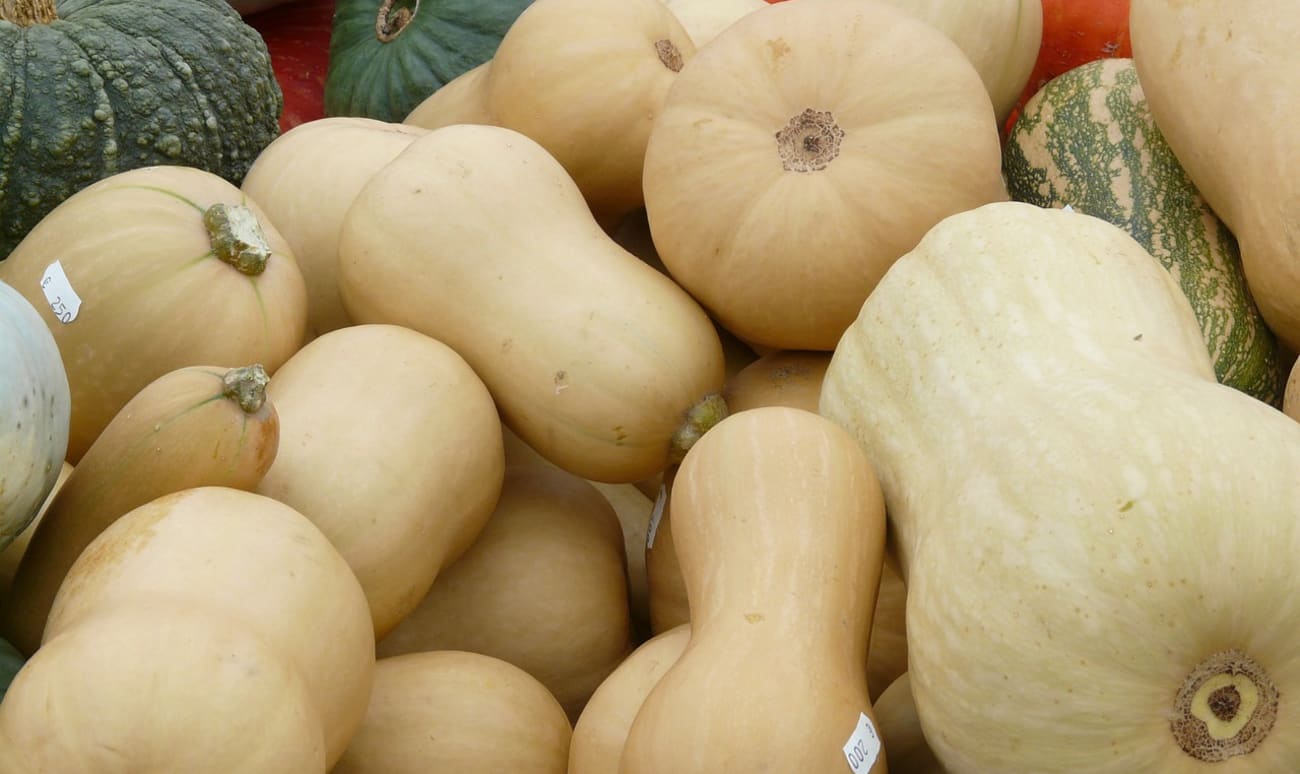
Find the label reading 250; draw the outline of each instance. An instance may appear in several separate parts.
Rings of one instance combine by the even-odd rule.
[[[52,312],[59,321],[64,324],[70,323],[76,319],[82,302],[72,286],[60,262],[56,260],[46,268],[41,280],[40,286]]]

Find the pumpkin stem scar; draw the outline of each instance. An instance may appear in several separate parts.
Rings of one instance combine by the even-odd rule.
[[[48,24],[58,19],[54,0],[0,0],[0,19],[23,27],[41,24]]]
[[[386,43],[397,38],[414,18],[419,9],[419,0],[406,0],[401,6],[395,7],[400,0],[384,0],[381,4],[377,14],[375,28],[376,36],[379,41]]]
[[[254,364],[249,366],[231,369],[224,374],[222,379],[224,396],[235,401],[245,413],[254,414],[264,405],[269,377],[262,365]]]
[[[728,406],[720,393],[711,393],[703,398],[686,412],[684,421],[675,432],[672,438],[669,453],[669,464],[679,464],[684,458],[686,453],[705,432],[728,416]]]

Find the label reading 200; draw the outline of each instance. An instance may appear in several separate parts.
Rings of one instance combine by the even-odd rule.
[[[81,305],[81,299],[73,289],[60,261],[56,260],[45,269],[41,280],[40,286],[52,312],[61,323],[68,324],[76,319]]]
[[[870,770],[878,758],[881,748],[881,742],[870,720],[865,713],[861,713],[857,726],[847,742],[843,748],[850,770],[856,774],[864,773]]]

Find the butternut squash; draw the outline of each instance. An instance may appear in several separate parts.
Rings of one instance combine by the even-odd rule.
[[[312,341],[287,361],[266,388],[281,418],[281,451],[255,490],[291,506],[311,520],[331,541],[347,561],[366,594],[377,640],[387,635],[423,598],[441,569],[461,555],[478,536],[497,502],[504,474],[502,435],[496,408],[487,389],[461,357],[444,344],[407,328],[385,325],[357,325],[334,330]]]
[[[451,82],[458,90],[475,85],[484,91],[478,102],[463,92],[456,95],[452,114],[469,107],[469,115],[430,122],[429,128],[474,118],[520,132],[537,142],[555,157],[579,187],[589,208],[603,222],[612,223],[642,204],[642,171],[647,138],[675,76],[696,49],[687,31],[661,0],[535,0],[513,22],[481,76],[471,76],[474,84]],[[422,125],[418,115],[448,114],[444,107],[418,105],[405,121]]]
[[[1245,5],[1224,0],[1191,3],[1172,0],[1133,0],[1129,21],[1133,58],[1154,122],[1201,195],[1238,240],[1246,280],[1263,319],[1291,353],[1300,352],[1300,264],[1295,259],[1300,247],[1295,225],[1300,219],[1300,158],[1290,126],[1300,113],[1300,14],[1292,0],[1263,0]]]
[[[492,657],[474,653],[446,650],[414,653],[379,659],[376,664],[374,685],[366,715],[344,755],[330,774],[427,774],[431,772],[454,772],[458,774],[565,774],[572,728],[562,707],[541,683],[518,667]]]
[[[0,770],[17,774],[180,772],[191,774],[317,774],[327,770],[323,730],[301,669],[254,629],[208,609],[202,599],[179,600],[157,596],[89,614],[71,628],[46,642],[19,672],[0,706]]]
[[[486,88],[482,85],[491,64],[489,60],[461,74],[439,88],[419,103],[403,120],[404,124],[429,130],[456,124],[484,124],[497,125],[488,110]]]
[[[688,33],[697,50],[712,40],[724,29],[746,14],[766,7],[768,3],[764,0],[662,0]]]
[[[48,644],[98,615],[163,603],[195,609],[226,629],[242,629],[269,649],[285,668],[295,670],[308,696],[311,715],[320,730],[327,768],[337,762],[364,716],[373,681],[375,654],[371,622],[364,593],[343,557],[310,521],[288,506],[261,495],[225,487],[198,487],[157,498],[119,518],[85,549],[70,570],[53,604],[43,642]],[[116,711],[139,722],[159,709],[147,704],[149,695],[124,693],[125,702]],[[187,670],[187,655],[177,652],[152,666],[161,681],[171,680],[173,671]],[[88,732],[73,740],[80,745],[94,744],[95,734]],[[188,705],[203,693],[178,693]],[[183,651],[188,639],[177,636],[172,643]],[[128,765],[125,771],[140,771],[142,765]]]
[[[424,131],[417,127],[360,117],[331,116],[301,123],[276,138],[258,154],[239,188],[258,204],[288,244],[302,274],[307,291],[306,341],[350,324],[337,290],[338,236],[344,214],[362,185],[378,170]],[[319,159],[324,163],[311,163],[308,159]]]
[[[302,344],[306,322],[306,287],[289,246],[258,206],[230,182],[195,167],[151,166],[114,174],[76,192],[46,215],[0,265],[0,278],[19,291],[37,308],[56,341],[67,375],[72,402],[66,460],[74,465],[123,406],[154,379],[186,366],[216,364],[222,366],[259,363],[271,374]]]
[[[910,676],[905,672],[885,688],[873,705],[890,761],[890,767],[892,774],[948,774],[930,749],[925,739],[911,694]]]
[[[857,0],[802,0],[777,4],[739,18],[684,65],[655,120],[646,146],[643,179],[645,206],[654,243],[666,268],[723,326],[752,346],[831,351],[884,271],[942,217],[1007,197],[1002,178],[999,130],[985,85],[965,54],[937,28],[888,3]]]
[[[940,762],[953,774],[1290,771],[1300,759],[1300,724],[1292,698],[1300,692],[1300,587],[1293,561],[1299,555],[1300,425],[1270,406],[1218,383],[1194,311],[1170,273],[1122,229],[1082,213],[1001,202],[944,220],[889,271],[835,351],[823,385],[821,413],[849,430],[870,456],[881,478],[897,555],[906,586],[910,684],[924,734]]]
[[[571,178],[541,146],[518,132],[493,126],[454,125],[432,131],[412,143],[363,187],[345,218],[340,241],[339,285],[345,307],[355,322],[404,325],[443,342],[463,356],[492,392],[504,424],[547,459],[582,478],[613,483],[635,481],[660,472],[726,410],[717,394],[725,375],[720,341],[707,315],[683,289],[615,244],[596,223]]]
[[[675,538],[691,609],[690,638],[679,659],[650,692],[631,726],[621,762],[621,774],[739,771],[884,772],[886,768],[869,701],[865,667],[872,612],[884,551],[885,516],[883,499],[871,464],[852,436],[818,414],[788,407],[763,407],[733,414],[706,433],[687,455],[675,477],[672,492]]]
[[[629,654],[595,691],[574,725],[568,760],[568,774],[617,774],[629,730],[644,700],[662,676],[679,658],[690,636],[690,627],[683,624],[648,639]]]
[[[497,507],[478,538],[465,554],[441,572],[427,595],[404,621],[377,646],[380,658],[430,650],[462,650],[496,657],[522,668],[546,686],[575,721],[593,691],[632,649],[622,533],[612,507],[590,483],[549,465],[509,466]]]
[[[28,656],[40,645],[47,618],[61,584],[81,552],[120,516],[163,495],[199,486],[225,486],[251,491],[271,466],[279,448],[280,428],[278,414],[264,392],[269,378],[260,364],[233,369],[204,366],[181,368],[155,379],[124,406],[92,444],[48,506],[19,563],[1,617],[6,639]]]

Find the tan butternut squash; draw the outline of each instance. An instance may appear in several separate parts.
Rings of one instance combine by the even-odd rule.
[[[320,774],[326,770],[325,743],[321,724],[302,670],[256,630],[208,608],[200,597],[184,600],[155,596],[90,614],[43,645],[18,674],[0,706],[0,770],[10,774],[182,772],[192,774]]]
[[[690,636],[690,626],[680,625],[647,640],[628,655],[594,692],[574,726],[569,752],[568,774],[617,774],[627,736],[635,717],[646,697],[662,676],[679,658]]]
[[[910,676],[905,672],[886,687],[872,705],[887,752],[892,774],[947,774],[926,741],[911,693]]]
[[[64,462],[53,487],[30,524],[14,538],[10,544],[0,551],[0,602],[8,595],[14,574],[38,523],[43,517],[54,496],[66,481],[73,468],[69,463]]]
[[[576,719],[591,694],[631,649],[623,538],[614,509],[590,483],[550,465],[509,466],[497,508],[471,548],[441,573],[417,608],[377,647],[380,658],[429,650],[462,650],[496,657],[518,666],[534,676],[555,695],[571,719]]]
[[[722,394],[731,413],[767,406],[786,406],[817,412],[822,384],[832,353],[807,351],[776,351],[765,354],[729,377]],[[906,589],[888,556],[882,570],[870,636],[867,663],[868,686],[872,701],[908,668],[905,613]],[[665,504],[656,523],[655,538],[646,551],[647,578],[653,631],[660,632],[689,621],[690,614],[684,582],[673,544],[670,502]]]
[[[504,423],[547,459],[582,478],[613,483],[635,481],[659,472],[725,411],[717,395],[725,375],[720,341],[707,315],[683,289],[618,246],[600,229],[565,170],[537,143],[513,130],[490,126],[458,125],[437,129],[416,140],[365,185],[346,216],[340,242],[339,285],[345,307],[356,322],[404,325],[441,341],[462,355],[492,392]]]
[[[1205,0],[1193,3],[1173,0],[1133,0],[1129,21],[1134,64],[1153,119],[1197,190],[1238,240],[1246,281],[1264,320],[1291,353],[1300,352],[1300,241],[1295,225],[1300,219],[1300,158],[1291,126],[1300,112],[1300,14],[1292,0],[1260,0],[1247,4],[1221,0]]]
[[[429,128],[477,119],[520,132],[536,141],[558,160],[575,182],[598,219],[611,224],[642,204],[642,171],[647,138],[676,74],[696,50],[688,32],[660,0],[535,0],[511,25],[481,75],[472,70],[460,77],[470,83],[451,81],[457,91],[440,99],[435,92],[405,120]],[[484,92],[476,101],[467,92],[475,86]]]
[[[306,340],[350,324],[337,292],[338,237],[342,219],[358,190],[371,176],[424,131],[417,127],[359,117],[331,116],[299,124],[275,139],[259,153],[239,187],[258,204],[288,243],[303,276],[307,293]]]
[[[654,502],[633,483],[613,484],[589,481],[605,498],[615,510],[623,532],[627,566],[628,602],[634,641],[641,642],[649,635],[649,595],[645,561],[646,538],[654,509]],[[554,465],[526,444],[507,428],[503,428],[503,437],[505,444],[507,465]]]
[[[998,127],[986,88],[965,54],[938,29],[887,3],[856,0],[802,0],[776,4],[740,18],[688,61],[679,74],[649,135],[643,175],[645,206],[655,246],[668,271],[729,330],[751,345],[787,349],[831,350],[885,270],[943,216],[1005,198]]]
[[[523,670],[504,661],[480,654],[446,650],[412,653],[377,660],[374,685],[366,715],[344,755],[330,774],[427,774],[431,772],[454,772],[458,774],[565,774],[572,728],[562,707],[543,685]]]
[[[403,120],[404,124],[430,130],[456,124],[484,124],[497,125],[488,110],[486,89],[483,85],[490,64],[489,60],[461,74],[436,90],[417,105]]]
[[[50,643],[94,617],[151,604],[172,603],[200,611],[223,627],[245,629],[301,679],[324,742],[326,766],[335,764],[364,715],[373,680],[375,653],[371,621],[363,590],[340,553],[310,521],[290,507],[268,497],[226,487],[199,487],[163,496],[129,512],[111,525],[84,550],[68,573],[51,610],[43,642]],[[138,718],[151,716],[158,708],[130,702],[119,707],[121,713]],[[168,680],[175,662],[171,657],[156,665],[160,680]],[[96,735],[86,732],[78,742],[92,745]],[[185,694],[185,702],[201,701],[201,694]],[[177,669],[186,668],[183,655]]]
[[[290,505],[311,520],[342,554],[365,590],[377,640],[387,635],[424,598],[440,569],[460,556],[478,536],[497,502],[504,474],[502,435],[496,408],[487,389],[461,357],[444,344],[407,328],[387,325],[357,325],[331,331],[309,343],[282,366],[266,388],[281,418],[281,451],[255,490]]]
[[[78,191],[45,216],[0,266],[0,278],[22,293],[39,311],[55,338],[67,372],[72,403],[67,458],[74,465],[123,406],[154,379],[184,366],[261,364],[271,373],[302,344],[306,322],[306,287],[289,246],[255,202],[223,178],[192,167],[152,166],[115,174]]]
[[[159,377],[134,396],[118,413],[94,442],[49,504],[16,569],[1,616],[5,637],[22,652],[30,655],[40,645],[47,618],[61,584],[81,552],[120,516],[161,496],[197,486],[224,486],[251,491],[271,466],[279,447],[280,427],[277,412],[264,393],[269,377],[260,365],[230,369],[204,366],[182,368]]]
[[[692,611],[690,639],[678,660],[651,691],[632,724],[621,761],[621,774],[770,770],[810,772],[887,771],[868,696],[865,667],[871,618],[884,553],[885,507],[873,468],[852,436],[818,414],[787,407],[763,407],[733,414],[706,433],[687,455],[675,477],[672,493],[676,545]]]

